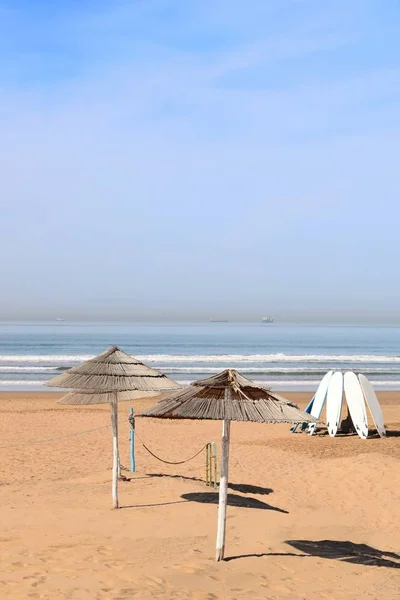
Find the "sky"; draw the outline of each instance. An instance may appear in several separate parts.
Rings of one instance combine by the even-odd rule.
[[[47,319],[186,320],[216,318],[256,320],[269,313],[282,320],[400,321],[399,235],[400,51],[400,3],[396,0],[186,0],[57,0],[0,0],[0,254],[1,268],[0,319]]]

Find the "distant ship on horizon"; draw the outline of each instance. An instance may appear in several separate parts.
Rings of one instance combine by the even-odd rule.
[[[229,322],[228,320],[220,319],[215,319],[213,318],[208,321],[211,323],[225,323]]]
[[[262,318],[262,322],[265,323],[272,323],[274,322],[274,318],[270,316],[265,316]]]
[[[66,320],[62,318],[56,318],[56,321],[59,322],[63,322]]]

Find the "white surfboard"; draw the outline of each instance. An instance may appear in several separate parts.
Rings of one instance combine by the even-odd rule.
[[[342,406],[343,388],[343,376],[341,372],[335,372],[331,378],[328,387],[326,403],[326,416],[328,432],[331,437],[335,436],[337,432],[339,424]]]
[[[321,414],[326,398],[329,383],[333,374],[333,371],[329,371],[322,379],[315,394],[311,412],[310,414],[318,419],[320,418]],[[315,431],[316,427],[316,423],[311,423],[308,428],[309,435],[313,435]]]
[[[323,378],[320,383],[315,395],[313,405],[311,411],[311,415],[317,418],[319,418],[321,414],[326,397],[329,383],[333,374],[333,371],[329,371]]]
[[[356,374],[350,371],[347,371],[344,376],[344,389],[347,403],[351,418],[357,433],[361,439],[367,439],[368,435],[368,422],[364,396],[360,383]]]
[[[364,375],[360,374],[358,378],[364,395],[365,400],[368,406],[373,420],[377,430],[380,437],[386,437],[386,429],[384,423],[384,419],[382,411],[378,400],[374,390],[370,382]]]

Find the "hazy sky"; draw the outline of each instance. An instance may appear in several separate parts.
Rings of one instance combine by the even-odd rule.
[[[283,318],[400,319],[400,185],[400,6],[398,0],[141,0],[120,2],[113,0],[0,0],[0,159],[1,179],[0,260],[0,318],[199,318],[217,317],[258,319],[266,313]]]

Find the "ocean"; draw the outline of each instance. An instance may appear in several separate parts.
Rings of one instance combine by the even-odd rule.
[[[0,323],[0,390],[49,390],[42,384],[64,370],[97,354],[114,344],[151,366],[161,370],[172,378],[184,384],[210,375],[228,367],[236,368],[246,376],[276,390],[314,390],[328,369],[349,369],[366,375],[377,389],[400,389],[400,326],[303,325],[272,323],[140,323],[136,324],[54,322],[50,323]]]

